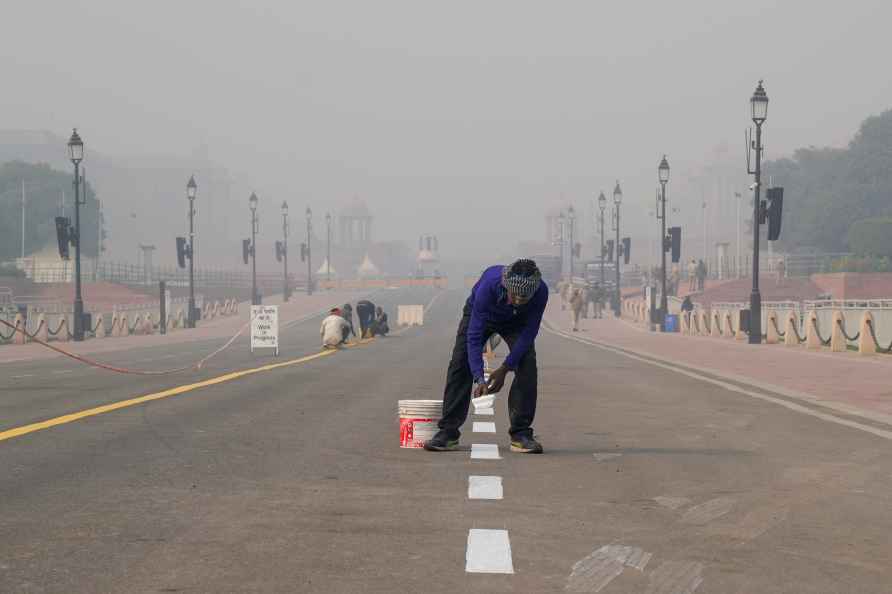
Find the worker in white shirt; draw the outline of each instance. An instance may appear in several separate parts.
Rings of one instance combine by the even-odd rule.
[[[323,348],[330,349],[335,349],[345,342],[350,332],[350,324],[342,317],[341,312],[338,308],[332,308],[328,317],[323,320],[320,331]]]

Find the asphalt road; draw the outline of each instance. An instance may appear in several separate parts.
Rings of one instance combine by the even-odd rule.
[[[734,392],[663,368],[544,332],[539,338],[540,398],[535,428],[547,451],[542,457],[509,453],[504,397],[498,398],[494,417],[470,417],[463,444],[498,444],[500,459],[475,459],[466,451],[438,454],[398,448],[397,399],[439,399],[463,293],[446,293],[431,307],[424,327],[315,360],[274,369],[0,441],[0,592],[419,592],[792,593],[889,592],[892,581],[892,444],[887,439]],[[59,360],[1,365],[0,431],[239,370],[316,353],[319,323],[315,320],[283,332],[281,356],[251,355],[240,341],[198,374],[158,378],[108,374]],[[161,367],[200,357],[223,341],[115,353],[114,362]],[[469,500],[469,476],[501,477],[502,500]],[[399,291],[378,298],[387,304],[427,302],[431,293]],[[504,536],[509,537],[511,574],[469,573],[466,568],[504,568]],[[496,433],[472,433],[471,421],[495,422]],[[468,543],[471,530],[492,530],[493,539]]]

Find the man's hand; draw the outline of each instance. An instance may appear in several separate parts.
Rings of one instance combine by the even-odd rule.
[[[485,382],[479,381],[480,382],[475,382],[473,388],[472,393],[472,397],[475,398],[481,397],[487,393],[487,386]]]
[[[506,366],[502,365],[490,374],[489,383],[485,392],[494,394],[499,392],[504,385],[507,374],[509,370]]]

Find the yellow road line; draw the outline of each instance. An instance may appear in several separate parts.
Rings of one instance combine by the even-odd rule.
[[[0,441],[6,440],[79,420],[152,401],[166,398],[201,388],[218,384],[262,372],[303,363],[332,355],[337,351],[323,351],[316,354],[282,362],[270,364],[259,367],[233,372],[198,382],[184,385],[162,391],[104,405],[7,430],[0,432]]]

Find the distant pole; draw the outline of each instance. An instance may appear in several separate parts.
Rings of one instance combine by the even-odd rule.
[[[736,244],[736,258],[737,278],[741,278],[742,274],[741,257],[741,229],[740,225],[741,221],[741,206],[742,196],[740,192],[735,192],[735,196],[737,200],[737,218],[736,233],[737,237]]]
[[[249,199],[249,205],[251,212],[251,246],[252,268],[252,305],[260,305],[259,297],[257,289],[256,270],[256,247],[257,219],[256,212],[258,199],[255,193],[252,193]]]
[[[605,286],[605,254],[604,231],[606,202],[608,202],[602,190],[598,198],[598,203],[600,211],[600,273],[601,291],[603,291]]]
[[[575,213],[574,207],[571,204],[568,210],[569,236],[569,272],[570,282],[573,283],[574,267],[574,255],[575,245],[574,241]]]
[[[288,247],[287,249],[289,229],[288,218],[288,206],[287,201],[283,201],[281,208],[283,219],[283,249],[284,273],[283,302],[287,302],[290,296],[290,290],[288,278]]]
[[[613,197],[615,208],[615,221],[616,233],[615,254],[616,258],[615,277],[616,286],[615,289],[615,307],[614,312],[616,317],[620,317],[622,304],[620,282],[621,282],[620,269],[620,209],[622,198],[622,192],[618,180],[613,193]]]
[[[312,295],[313,289],[312,287],[313,283],[312,274],[311,251],[312,218],[312,212],[309,206],[306,208],[307,240],[306,252],[307,262],[307,295]]]
[[[21,258],[24,259],[25,255],[25,214],[26,206],[25,183],[22,179],[22,191],[21,198],[22,202],[21,225]]]
[[[660,201],[661,205],[659,216],[661,220],[661,233],[660,240],[661,262],[661,289],[660,312],[659,316],[660,324],[660,331],[665,333],[665,319],[668,312],[667,285],[666,238],[666,185],[669,179],[669,173],[670,169],[665,154],[658,168],[658,177],[661,187]]]
[[[195,212],[194,205],[197,189],[197,184],[195,183],[194,176],[190,176],[190,179],[187,184],[187,196],[189,204],[189,294],[187,324],[188,328],[194,328],[196,324],[195,315],[194,272],[194,254],[195,249],[194,216]]]
[[[751,99],[752,119],[756,126],[756,137],[754,146],[755,154],[755,169],[753,173],[755,177],[755,182],[753,212],[753,239],[752,288],[750,298],[750,319],[749,344],[761,344],[761,295],[759,285],[759,248],[761,219],[760,215],[761,204],[760,200],[761,182],[761,161],[763,148],[761,142],[761,128],[767,118],[768,97],[760,80],[758,85]]]
[[[331,214],[327,212],[326,216],[327,230],[327,256],[326,279],[329,284],[329,289],[331,289],[330,283],[331,281]]]

